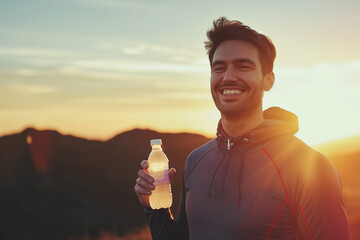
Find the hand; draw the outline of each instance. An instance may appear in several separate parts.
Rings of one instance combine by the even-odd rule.
[[[155,186],[153,183],[154,182],[154,178],[148,173],[148,161],[144,159],[141,163],[141,168],[138,173],[138,178],[136,179],[136,183],[134,187],[135,192],[137,195],[140,203],[145,207],[146,207],[150,208],[149,197],[151,195],[151,191],[154,190]],[[170,182],[172,181],[175,175],[176,171],[173,167],[169,171],[169,176]]]

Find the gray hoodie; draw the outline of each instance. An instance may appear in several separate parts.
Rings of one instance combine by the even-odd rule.
[[[145,209],[146,216],[154,239],[235,239],[258,240],[262,239],[293,240],[346,240],[350,239],[349,225],[344,206],[341,190],[341,184],[337,171],[326,157],[312,149],[294,136],[298,129],[298,123],[296,115],[279,108],[270,108],[264,112],[264,122],[257,127],[240,137],[234,138],[227,136],[220,121],[218,125],[217,137],[195,150],[188,156],[184,170],[181,201],[177,220],[172,219],[169,209],[155,210]]]

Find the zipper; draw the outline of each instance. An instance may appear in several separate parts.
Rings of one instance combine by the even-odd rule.
[[[227,150],[229,151],[233,145],[233,144],[230,140],[230,138],[228,138],[227,141]]]

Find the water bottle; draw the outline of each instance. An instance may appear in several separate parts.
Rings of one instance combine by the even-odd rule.
[[[152,146],[152,150],[149,156],[148,161],[149,166],[148,170],[150,175],[154,178],[154,182],[155,188],[152,193],[149,197],[150,205],[152,209],[169,208],[172,204],[172,198],[171,187],[169,179],[168,170],[169,168],[168,159],[163,151],[161,146],[163,141],[160,139],[154,139],[150,141],[150,145]]]

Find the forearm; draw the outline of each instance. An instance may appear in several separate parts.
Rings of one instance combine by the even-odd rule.
[[[184,176],[182,179],[182,186],[178,218],[174,220],[170,211],[170,209],[164,209],[154,210],[150,208],[144,208],[144,209],[148,224],[150,228],[153,240],[185,240],[189,239],[189,234],[188,227],[187,218],[185,210],[185,201],[186,197],[185,195],[184,180]]]
[[[149,227],[150,227],[151,233],[153,240],[160,240],[164,239],[168,240],[187,239],[187,226],[185,221],[179,217],[176,221],[173,219],[169,209],[165,209],[153,210],[148,208],[144,208],[145,213]]]

